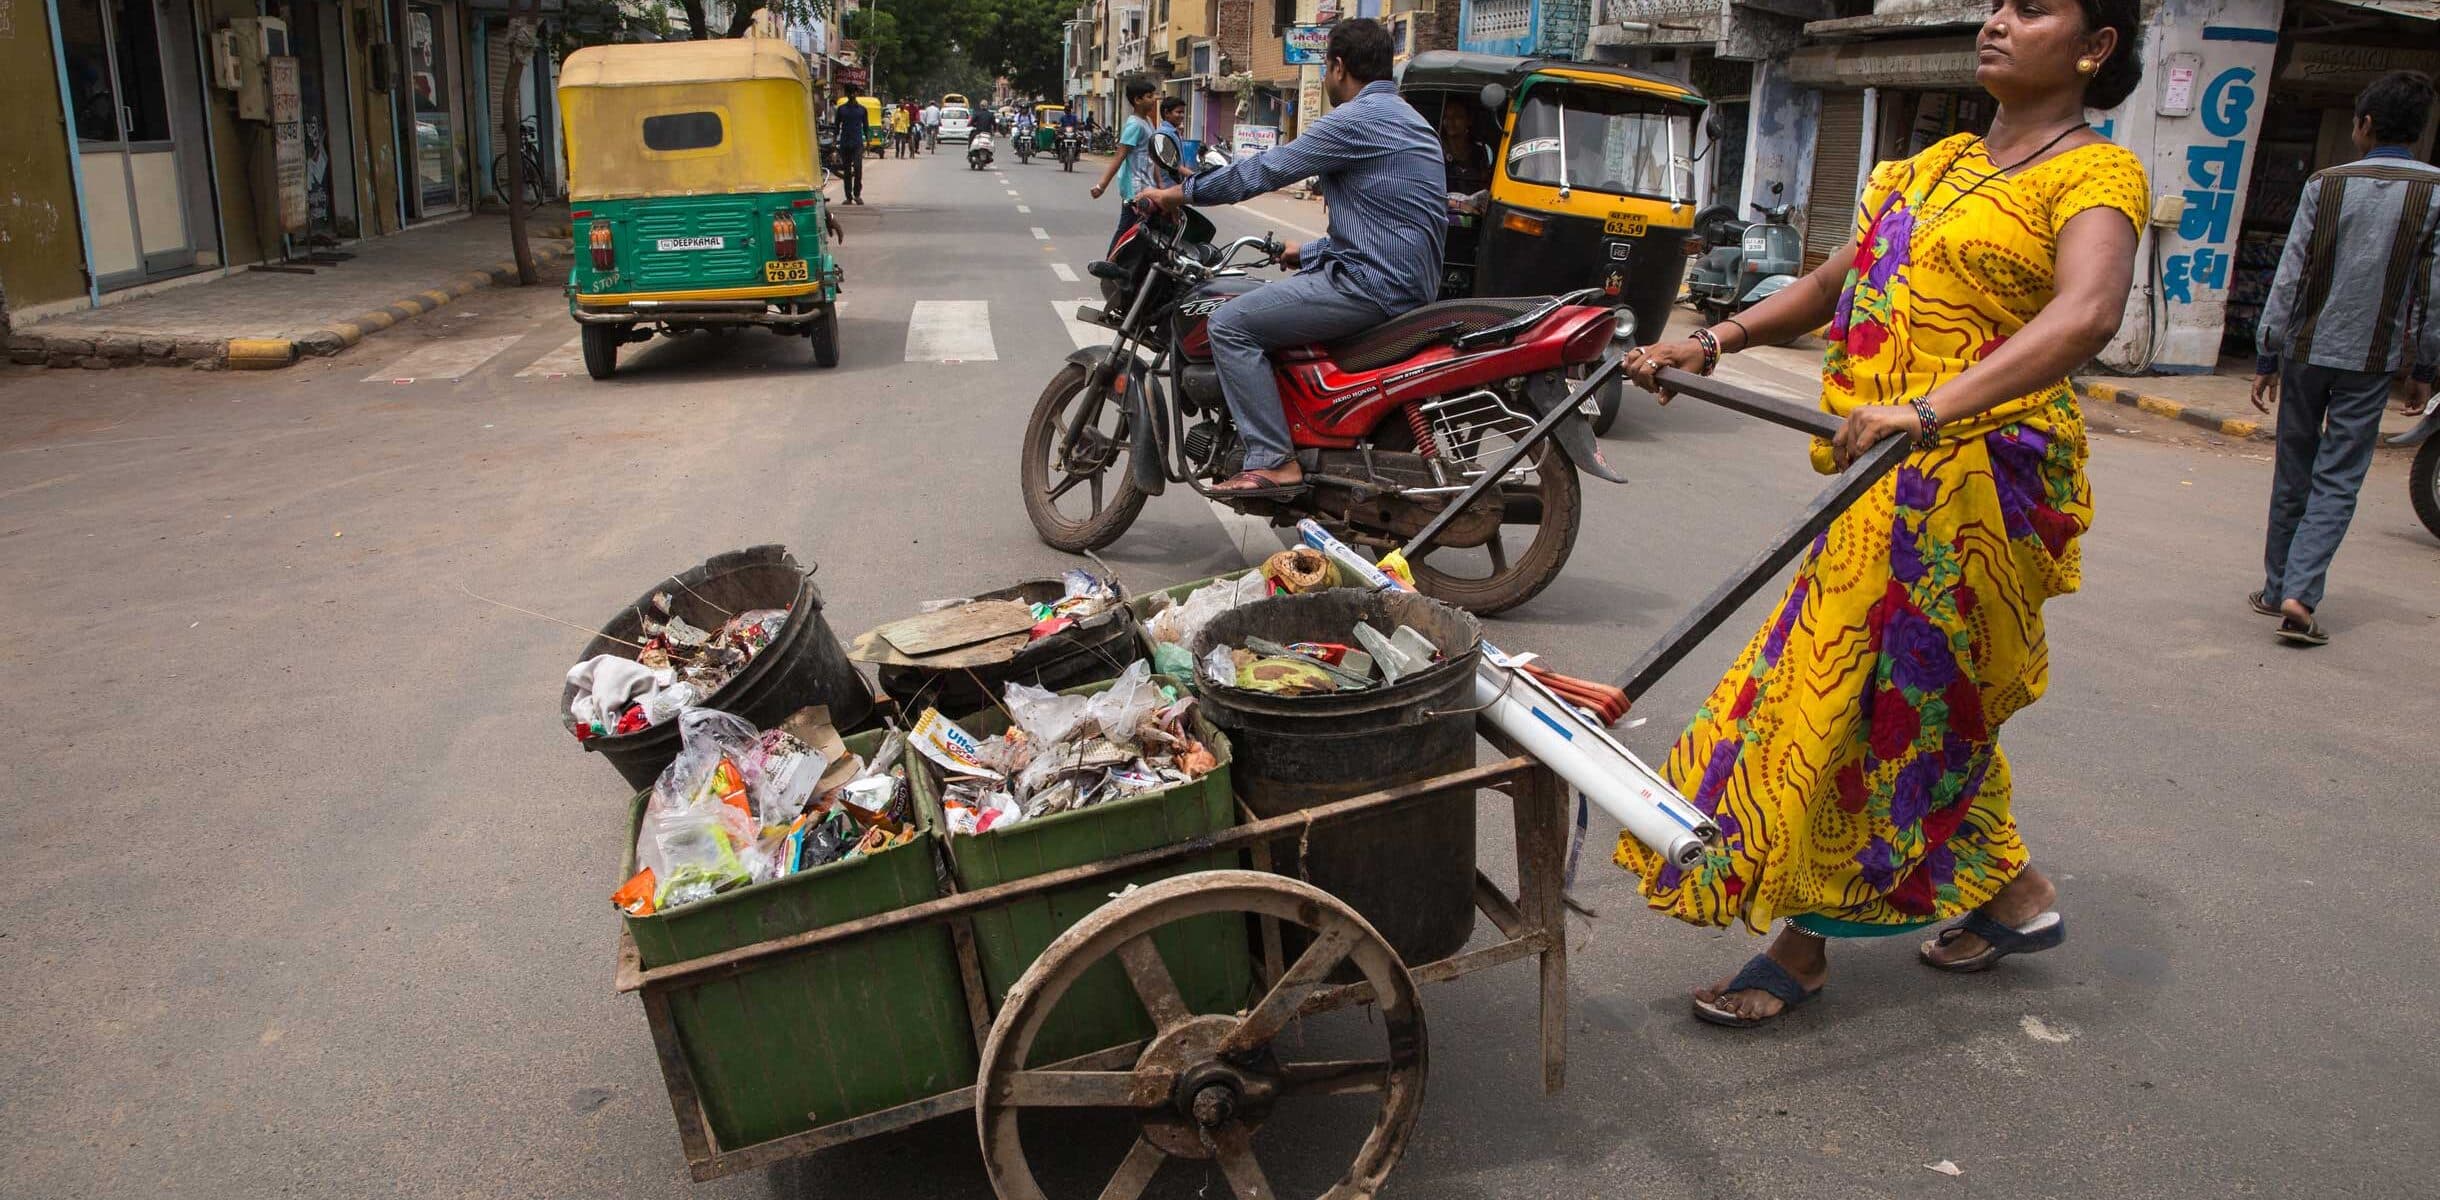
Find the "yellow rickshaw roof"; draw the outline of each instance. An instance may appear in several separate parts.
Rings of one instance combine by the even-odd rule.
[[[773,38],[744,38],[602,45],[579,49],[568,56],[559,70],[561,88],[654,86],[698,82],[720,82],[759,79],[787,79],[810,84],[810,75],[803,57],[786,42]]]

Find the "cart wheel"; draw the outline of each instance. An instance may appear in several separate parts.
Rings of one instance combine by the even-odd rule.
[[[1253,1151],[1252,1135],[1284,1099],[1374,1092],[1382,1098],[1379,1113],[1352,1165],[1321,1200],[1369,1200],[1402,1155],[1420,1111],[1426,1067],[1425,1027],[1413,978],[1386,942],[1360,915],[1330,895],[1301,881],[1269,873],[1228,870],[1186,874],[1125,893],[1074,926],[1048,946],[1009,992],[985,1048],[976,1093],[976,1118],[986,1169],[1000,1200],[1045,1200],[1020,1144],[1019,1115],[1029,1108],[1125,1110],[1137,1116],[1140,1136],[1101,1194],[1103,1200],[1138,1198],[1167,1159],[1215,1160],[1237,1200],[1274,1197]],[[1268,916],[1312,931],[1313,941],[1251,1010],[1232,1015],[1190,1012],[1152,940],[1156,929],[1216,912]],[[1091,968],[1115,955],[1157,1030],[1129,1070],[1026,1069],[1032,1042],[1068,989]],[[1288,1062],[1273,1043],[1335,970],[1352,960],[1377,997],[1388,1052],[1377,1059]]]

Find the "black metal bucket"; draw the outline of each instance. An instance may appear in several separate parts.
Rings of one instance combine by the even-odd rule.
[[[1004,663],[969,669],[936,670],[894,665],[877,666],[878,681],[883,691],[910,714],[930,706],[955,720],[996,706],[1008,683],[1024,683],[1056,692],[1118,677],[1130,665],[1148,655],[1127,607],[1123,603],[1028,645]],[[1031,604],[1058,601],[1066,592],[1061,579],[1039,579],[980,594],[975,600],[1016,600]]]
[[[1349,641],[1354,623],[1363,619],[1385,633],[1408,624],[1439,648],[1443,661],[1391,685],[1352,692],[1289,697],[1207,684],[1200,691],[1210,720],[1229,735],[1234,749],[1233,780],[1239,797],[1259,816],[1273,816],[1468,768],[1475,763],[1476,737],[1472,701],[1481,629],[1471,614],[1417,594],[1337,589],[1254,602],[1215,617],[1190,647],[1198,662],[1216,645],[1241,645],[1249,634],[1283,643]],[[1476,799],[1470,789],[1442,793],[1393,813],[1336,824],[1310,834],[1303,864],[1284,862],[1277,869],[1302,875],[1364,915],[1410,965],[1455,955],[1470,937],[1474,918]]]
[[[768,729],[808,705],[828,705],[835,727],[846,733],[870,717],[875,699],[823,616],[821,596],[812,578],[781,545],[762,545],[719,555],[690,570],[658,582],[604,625],[577,661],[608,653],[633,659],[643,620],[656,593],[670,592],[675,614],[698,628],[716,630],[734,614],[757,609],[786,608],[790,613],[777,638],[702,704]],[[672,720],[633,734],[591,738],[580,745],[602,755],[633,789],[649,787],[682,747],[678,721]],[[575,688],[563,690],[560,717],[565,725]]]

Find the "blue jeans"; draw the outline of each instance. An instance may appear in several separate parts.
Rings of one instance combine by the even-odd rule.
[[[1339,292],[1319,273],[1304,273],[1264,285],[1225,303],[1210,317],[1208,328],[1224,396],[1245,445],[1244,470],[1271,469],[1288,462],[1293,456],[1292,437],[1267,351],[1335,340],[1378,325],[1394,315],[1367,297]]]
[[[2265,560],[2265,597],[2274,604],[2293,598],[2309,609],[2319,608],[2329,566],[2349,525],[2372,459],[2391,380],[2386,374],[2321,367],[2292,361],[2282,364],[2274,473]]]

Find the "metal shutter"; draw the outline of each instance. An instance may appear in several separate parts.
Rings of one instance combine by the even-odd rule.
[[[1823,91],[1806,208],[1803,270],[1810,272],[1851,240],[1858,181],[1857,175],[1862,135],[1864,99],[1860,91]]]

